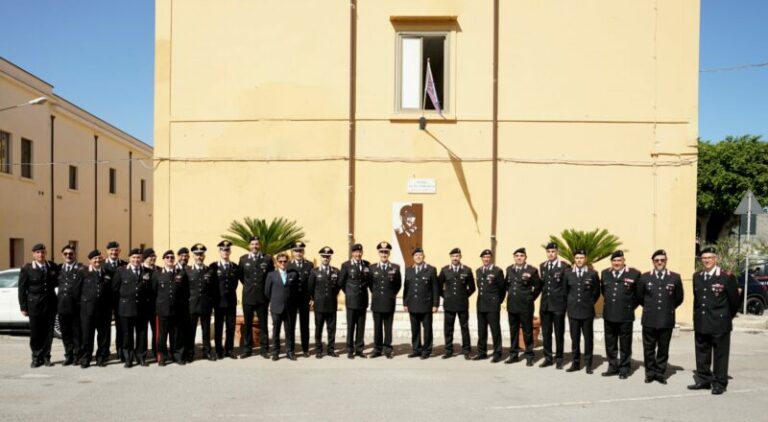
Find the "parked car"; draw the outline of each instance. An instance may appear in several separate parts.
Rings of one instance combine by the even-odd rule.
[[[768,305],[768,281],[761,282],[758,278],[752,275],[753,274],[750,270],[750,275],[748,279],[747,314],[756,315],[762,315]],[[743,295],[744,281],[744,276],[737,277],[740,293],[740,303],[739,312],[743,312],[744,294]]]
[[[29,331],[29,318],[22,315],[18,301],[18,280],[20,271],[19,267],[11,269],[0,271],[0,329],[7,330],[16,330]],[[57,315],[55,322],[54,329],[54,336],[60,339],[61,333]]]

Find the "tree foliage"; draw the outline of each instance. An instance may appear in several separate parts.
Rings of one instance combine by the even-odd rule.
[[[305,235],[302,228],[294,221],[283,218],[275,218],[269,224],[263,219],[257,219],[249,217],[245,217],[242,222],[236,220],[232,221],[228,230],[230,234],[223,234],[222,238],[230,241],[235,246],[248,250],[251,236],[257,236],[260,240],[261,246],[261,250],[266,253],[273,255],[290,249],[294,243],[304,239]]]
[[[620,247],[622,243],[617,236],[611,234],[605,229],[595,229],[589,232],[570,229],[566,229],[561,234],[561,238],[550,234],[549,241],[554,242],[558,245],[559,255],[568,261],[573,263],[573,252],[578,249],[584,249],[586,253],[586,264],[591,265],[609,256]]]
[[[728,137],[717,143],[699,140],[698,161],[697,211],[700,238],[703,242],[714,241],[726,233],[739,221],[733,213],[744,193],[751,188],[761,204],[768,204],[768,143],[762,141],[760,136],[745,135],[738,137]]]

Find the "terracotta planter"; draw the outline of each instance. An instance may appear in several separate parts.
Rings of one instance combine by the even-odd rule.
[[[234,344],[242,348],[244,342],[242,332],[243,334],[244,318],[242,315],[237,315],[235,323],[235,333]],[[260,340],[259,335],[260,331],[259,326],[258,317],[254,316],[252,331],[253,344],[255,348],[260,345]]]
[[[534,317],[533,322],[533,331],[534,347],[538,346],[540,332],[541,328],[540,324],[540,320],[538,317]],[[519,334],[519,344],[525,346],[524,336],[521,328]]]

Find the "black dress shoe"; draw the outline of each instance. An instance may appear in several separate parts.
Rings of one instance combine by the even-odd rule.
[[[54,366],[55,365],[51,362],[50,358],[45,358],[43,361],[43,366],[50,367]]]
[[[563,368],[563,363],[561,362],[557,362],[556,365],[556,369],[558,370],[562,370]]]
[[[125,363],[126,359],[124,358],[126,357],[121,354],[123,353],[119,353],[119,359],[121,363]]]
[[[441,358],[444,359],[448,359],[452,357],[453,355],[449,353],[445,353]]]
[[[687,389],[692,390],[696,390],[711,389],[711,385],[710,384],[700,383],[695,383],[687,386]]]
[[[32,360],[30,366],[32,368],[36,368],[42,366],[42,362],[37,360]]]
[[[232,352],[228,352],[224,354],[226,355],[225,356],[231,359],[238,359],[238,357]]]
[[[393,359],[393,355],[392,352],[388,352],[386,353],[385,354],[386,358],[389,359]]]
[[[486,354],[479,354],[471,358],[473,359],[471,360],[475,361],[484,360],[488,358],[488,355]]]
[[[526,362],[526,366],[528,367],[532,367],[534,364],[533,359],[527,359]]]
[[[327,352],[327,354],[328,356],[336,358],[340,356],[335,352],[336,351],[331,350]]]
[[[277,361],[279,360],[279,356],[277,355],[273,355],[271,358],[272,361]]]
[[[371,355],[370,357],[373,358],[377,358],[382,356],[382,352],[378,351],[374,351]]]
[[[593,375],[593,368],[592,370],[591,366],[587,366],[586,369],[586,373],[591,375],[592,373]]]
[[[567,372],[575,372],[580,370],[580,366],[576,364],[572,364],[566,371]]]
[[[177,365],[184,366],[186,365],[186,361],[183,359],[181,359],[176,361]]]
[[[125,360],[124,366],[125,368],[129,368],[133,367],[133,363],[132,360],[127,360],[126,362]]]
[[[490,361],[492,363],[497,363],[502,361],[502,357],[500,355],[496,355],[492,357]]]
[[[310,357],[310,353],[308,351],[304,351],[302,354],[302,355],[304,358],[308,358]]]
[[[553,365],[553,362],[550,360],[546,360],[540,364],[539,367],[541,368],[545,368]]]
[[[619,375],[619,372],[614,370],[609,370],[600,374],[602,375],[600,376],[606,377]]]
[[[347,353],[347,358],[350,359],[354,359],[355,355],[352,353]]]
[[[209,355],[204,355],[204,358],[210,361],[216,361],[218,359],[216,355],[214,354],[207,354]]]
[[[318,352],[315,354],[315,358],[317,359],[321,359],[323,357],[323,353],[322,352]]]
[[[666,385],[667,383],[667,381],[664,375],[657,375],[655,378],[655,380],[661,384]]]
[[[73,364],[74,362],[74,358],[70,356],[67,356],[64,361],[63,366],[69,366]]]
[[[216,355],[217,359],[221,360],[222,359],[224,358],[224,353],[222,352],[217,352]]]
[[[429,358],[430,356],[430,354],[422,354],[420,357],[421,360],[425,360]]]
[[[358,357],[363,358],[361,359],[366,359],[367,357],[362,351],[360,352],[355,353],[355,356]]]
[[[148,367],[149,365],[149,363],[145,360],[147,359],[141,359],[140,361],[140,365],[143,367]]]
[[[416,352],[412,352],[406,357],[411,358],[415,358],[420,357],[420,353]]]
[[[267,359],[271,358],[270,357],[270,355],[266,352],[261,352],[260,354],[262,358]]]
[[[289,360],[296,361],[297,359],[295,355],[293,354],[288,354],[287,356]]]
[[[716,395],[720,395],[724,393],[725,392],[725,388],[717,386],[713,387],[712,386],[711,394]]]
[[[510,354],[506,361],[505,359],[505,364],[509,364],[514,363],[519,361],[519,356]]]
[[[158,366],[163,367],[167,366],[166,365],[166,360],[164,359],[160,359],[159,363],[158,361]]]
[[[628,374],[624,373],[620,373],[619,375],[619,379],[624,380],[626,380],[628,378]]]
[[[470,360],[471,358],[470,353],[463,353],[464,359],[466,360]]]
[[[252,356],[252,352],[250,351],[249,351],[242,353],[239,357],[239,359],[244,359],[248,358]]]

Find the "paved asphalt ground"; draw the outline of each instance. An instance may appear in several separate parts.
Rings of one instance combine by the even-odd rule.
[[[670,361],[673,373],[667,385],[643,384],[642,345],[634,340],[634,372],[627,381],[599,376],[608,366],[600,356],[595,374],[567,373],[551,368],[525,367],[523,362],[509,365],[434,357],[425,361],[407,358],[408,346],[399,345],[395,359],[300,358],[296,362],[282,359],[276,363],[256,356],[245,360],[198,361],[184,367],[176,365],[124,368],[118,363],[86,369],[60,366],[63,353],[60,340],[54,340],[54,367],[29,369],[28,337],[21,335],[0,335],[0,420],[66,421],[117,420],[166,421],[215,420],[412,421],[543,420],[562,421],[599,420],[732,421],[737,420],[768,421],[768,332],[743,330],[733,333],[730,373],[732,377],[727,394],[719,397],[686,390],[694,365],[692,332],[682,331],[673,338]],[[603,341],[596,341],[595,354],[604,356]],[[542,354],[537,347],[537,365]]]

